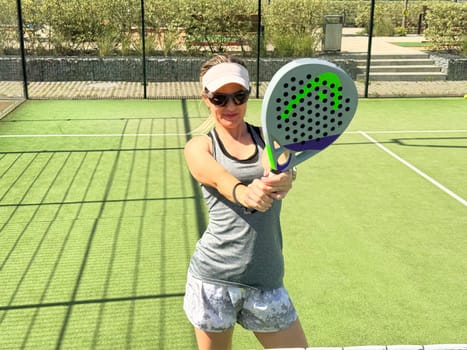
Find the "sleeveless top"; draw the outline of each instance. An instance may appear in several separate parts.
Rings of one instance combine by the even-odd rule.
[[[276,289],[283,286],[284,264],[282,249],[282,236],[280,220],[281,201],[275,200],[271,208],[265,212],[246,213],[242,207],[228,200],[212,187],[202,185],[202,191],[209,213],[209,222],[207,228],[198,242],[190,262],[189,271],[195,278],[214,283],[240,286],[246,286],[264,290]],[[259,128],[247,124],[247,128],[256,145],[256,153],[247,160],[237,159],[228,154],[214,129],[209,134],[213,143],[213,157],[234,176],[242,182],[248,184],[256,178],[263,176],[263,168],[261,162],[264,144],[259,132]]]

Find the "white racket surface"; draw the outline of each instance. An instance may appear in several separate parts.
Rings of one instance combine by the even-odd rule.
[[[285,171],[315,155],[328,147],[342,134],[349,125],[356,111],[358,103],[358,93],[353,81],[344,70],[332,63],[319,59],[305,58],[291,61],[278,70],[270,81],[263,100],[261,115],[261,122],[271,169],[276,172]]]

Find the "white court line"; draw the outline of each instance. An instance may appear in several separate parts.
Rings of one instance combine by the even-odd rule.
[[[136,137],[139,136],[143,136],[150,137],[154,136],[158,137],[171,136],[185,136],[188,134],[184,133],[152,133],[148,134],[30,134],[14,135],[10,134],[0,135],[0,138],[33,138],[38,137],[36,138],[55,137],[113,137],[132,136]]]
[[[391,131],[365,131],[366,133],[377,134],[385,134],[406,133],[467,133],[467,130],[395,130]],[[360,131],[351,131],[345,133],[352,134],[357,134],[362,132]]]
[[[153,137],[176,136],[186,136],[192,133],[146,133],[144,134],[78,134],[20,134],[16,135],[12,134],[8,134],[0,135],[0,138],[31,138],[38,137],[36,138],[55,137],[111,137],[134,136],[132,137],[140,136]],[[366,133],[377,134],[383,134],[406,133],[467,133],[467,130],[405,130],[383,131],[376,131],[365,131]],[[359,134],[363,131],[348,131],[344,134]]]
[[[390,150],[374,139],[365,132],[359,131],[360,134],[373,143],[385,152],[393,157],[412,170],[443,191],[450,196],[458,201],[465,206],[467,206],[467,201],[443,185],[420,170]]]

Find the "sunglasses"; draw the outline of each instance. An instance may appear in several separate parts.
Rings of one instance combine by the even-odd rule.
[[[213,104],[217,106],[222,106],[222,107],[226,106],[229,100],[232,100],[235,105],[241,105],[247,102],[250,94],[250,90],[241,90],[236,92],[232,94],[214,93],[210,92],[206,90],[205,95],[209,100]]]

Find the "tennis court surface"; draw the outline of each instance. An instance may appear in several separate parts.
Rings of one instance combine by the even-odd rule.
[[[194,349],[196,340],[182,310],[186,267],[200,233],[206,223],[206,214],[198,186],[191,179],[183,161],[183,147],[191,131],[207,117],[207,109],[197,100],[145,101],[135,100],[91,101],[27,101],[0,121],[0,349]],[[345,347],[355,345],[426,344],[467,344],[467,185],[467,100],[460,98],[446,99],[393,99],[361,100],[355,118],[347,132],[329,149],[299,166],[297,180],[284,205],[283,222],[286,263],[286,280],[312,347]],[[252,335],[238,328],[234,345],[237,349],[261,349]],[[248,107],[249,122],[258,123],[261,101],[252,99]]]

